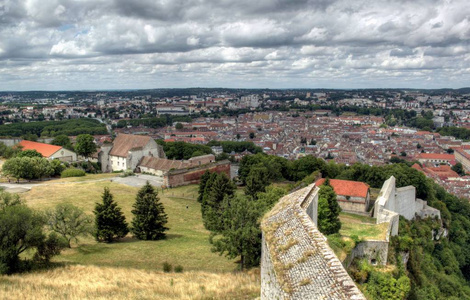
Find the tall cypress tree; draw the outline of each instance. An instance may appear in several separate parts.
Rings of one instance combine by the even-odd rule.
[[[94,209],[95,217],[95,224],[96,228],[95,237],[97,241],[111,242],[119,238],[123,238],[129,232],[128,225],[122,212],[121,209],[113,199],[113,196],[110,192],[108,187],[105,187],[102,197],[102,203],[96,203],[95,210]]]
[[[156,189],[147,182],[138,192],[135,203],[134,203],[132,212],[134,215],[132,222],[132,232],[138,239],[145,240],[154,240],[165,239],[165,233],[163,232],[169,229],[165,225],[167,222],[167,215],[164,211],[164,207],[159,198]]]
[[[318,217],[318,225],[320,232],[326,235],[338,233],[341,228],[341,222],[339,218],[339,214],[341,210],[336,198],[337,196],[333,188],[330,184],[328,177],[320,188],[319,194]]]

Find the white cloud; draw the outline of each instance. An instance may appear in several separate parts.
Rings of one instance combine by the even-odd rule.
[[[110,88],[114,86],[133,88],[138,87],[156,87],[155,82],[170,86],[219,86],[302,87],[318,86],[323,83],[327,87],[388,87],[419,85],[426,77],[426,87],[457,87],[468,85],[470,64],[470,22],[468,16],[470,3],[464,0],[366,1],[262,0],[258,1],[198,0],[146,0],[138,1],[116,0],[47,0],[6,0],[0,10],[0,89],[57,87],[70,88],[70,81],[80,85],[74,88]]]

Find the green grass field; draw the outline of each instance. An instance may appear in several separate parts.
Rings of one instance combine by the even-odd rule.
[[[162,270],[162,263],[167,262],[173,265],[182,265],[185,271],[193,270],[215,272],[224,272],[236,270],[237,265],[235,260],[229,260],[223,256],[211,252],[211,246],[208,240],[209,232],[203,227],[200,210],[200,206],[194,198],[197,194],[198,185],[193,185],[167,190],[162,194],[159,189],[159,195],[168,216],[168,224],[167,239],[159,241],[141,241],[133,238],[130,234],[120,242],[108,244],[104,243],[97,243],[92,237],[82,238],[78,244],[73,244],[71,249],[64,250],[61,255],[54,258],[54,261],[89,265],[132,268],[151,270]],[[95,175],[87,178],[91,181],[82,181],[87,177],[77,178],[79,182],[74,182],[35,187],[30,191],[21,195],[28,205],[36,209],[46,209],[51,208],[60,203],[71,203],[83,209],[86,213],[91,215],[96,202],[101,201],[101,195],[105,186],[109,187],[116,201],[122,209],[129,224],[132,218],[131,210],[138,188],[128,186],[108,181],[92,181],[98,179],[102,179],[106,176]]]
[[[360,239],[385,240],[388,224],[389,223],[375,224],[375,219],[370,217],[357,215],[349,213],[340,212],[340,218],[342,225],[340,230],[340,234],[344,237],[350,237],[354,235],[358,236]]]

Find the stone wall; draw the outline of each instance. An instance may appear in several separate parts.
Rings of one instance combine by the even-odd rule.
[[[99,153],[98,154],[98,160],[101,164],[101,171],[104,172],[111,172],[112,170],[110,163],[109,153],[112,148],[112,144],[103,144]]]
[[[353,249],[344,262],[345,267],[349,267],[352,262],[355,258],[367,258],[368,262],[373,265],[387,265],[388,249],[389,243],[388,239],[386,240],[368,240],[359,242],[354,249]]]
[[[262,231],[263,237],[261,263],[261,299],[346,299],[366,300],[350,277],[337,257],[327,243],[325,238],[318,230],[316,226],[318,199],[318,188],[313,184],[281,198],[274,208],[263,217],[262,224]]]
[[[357,213],[355,212],[363,213],[367,210],[366,204],[366,200],[365,198],[357,197],[351,197],[348,199],[344,196],[338,195],[337,198],[338,203],[343,211],[348,212]]]
[[[279,283],[276,277],[276,275],[270,254],[269,253],[264,236],[262,238],[262,253],[264,254],[261,258],[261,269],[260,271],[262,280],[261,281],[261,299],[287,299],[288,293],[284,292]]]
[[[3,138],[5,139],[0,139],[0,143],[2,143],[6,145],[7,146],[11,147],[22,141],[24,139],[18,138]]]
[[[208,170],[211,172],[221,173],[225,173],[230,178],[230,161],[222,161],[214,163],[205,165],[193,168],[180,169],[176,170],[172,170],[168,171],[164,178],[164,184],[168,187],[174,187],[191,184],[195,184],[199,183],[201,176]]]
[[[416,188],[413,186],[406,186],[408,187],[397,188],[395,198],[395,206],[398,210],[393,210],[404,217],[408,220],[412,220],[414,218],[416,210],[415,204],[416,198]]]
[[[395,188],[395,177],[391,176],[388,180],[385,181],[374,206],[374,216],[376,219],[377,224],[386,222],[390,222],[390,234],[393,236],[398,234],[398,228],[399,214],[409,220],[413,219],[417,215],[421,217],[436,217],[440,218],[440,211],[434,208],[427,206],[427,202],[420,199],[415,199],[416,191],[415,187],[410,186],[399,188]]]

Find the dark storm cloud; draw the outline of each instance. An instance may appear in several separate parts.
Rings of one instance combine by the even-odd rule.
[[[134,79],[134,83],[151,85],[157,78],[163,82],[191,86],[196,74],[199,83],[210,82],[217,76],[217,83],[236,84],[240,86],[247,81],[278,86],[273,80],[278,80],[295,85],[338,81],[343,87],[348,81],[353,86],[367,82],[372,86],[376,83],[419,83],[425,79],[432,84],[457,85],[466,84],[470,70],[469,42],[470,38],[470,4],[463,0],[452,1],[428,0],[413,1],[283,0],[143,0],[137,1],[117,0],[0,0],[0,89],[12,82],[21,83],[22,75],[29,83],[40,74],[47,74],[44,80],[74,80],[85,88],[87,83],[91,83],[90,74],[97,74],[93,81],[106,78],[106,84],[117,86],[126,75]],[[109,82],[116,76],[116,83]]]

